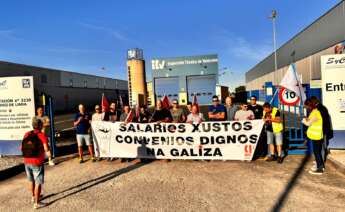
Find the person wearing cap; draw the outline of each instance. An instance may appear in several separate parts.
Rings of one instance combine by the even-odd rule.
[[[51,155],[48,144],[48,140],[46,136],[42,131],[43,122],[39,118],[35,117],[32,120],[32,124],[33,130],[26,133],[24,136],[23,140],[30,138],[34,139],[34,137],[39,140],[42,144],[39,148],[40,148],[40,155],[33,157],[26,157],[24,154],[24,160],[25,170],[29,184],[29,190],[31,194],[34,210],[45,206],[47,204],[41,203],[41,195],[42,187],[44,183],[44,167],[45,155],[47,155],[50,159]]]
[[[186,119],[186,117],[183,111],[179,106],[178,102],[175,98],[172,102],[172,109],[170,110],[173,120],[174,123],[184,123]]]
[[[249,120],[253,120],[254,118],[254,113],[250,110],[248,110],[248,104],[245,102],[244,101],[241,105],[241,110],[239,110],[235,113],[234,120],[238,121]]]
[[[214,95],[212,98],[212,106],[211,104],[208,108],[208,115],[209,121],[224,121],[226,117],[225,118],[226,112],[226,108],[222,105],[220,103],[218,96]]]
[[[92,119],[90,120],[95,121],[106,121],[104,120],[105,118],[105,112],[102,111],[100,105],[95,105],[95,111],[93,115],[92,114]]]

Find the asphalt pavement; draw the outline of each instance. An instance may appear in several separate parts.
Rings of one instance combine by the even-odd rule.
[[[94,163],[88,161],[80,165],[76,159],[63,159],[64,161],[53,167],[47,167],[44,189],[44,202],[49,205],[41,211],[181,211],[344,211],[345,203],[345,178],[329,165],[323,176],[315,176],[307,173],[312,164],[308,158],[293,156],[288,156],[282,165],[272,162],[267,162],[260,160],[252,162],[232,161],[196,161],[182,160],[169,162],[158,160],[147,163],[142,163],[137,160],[127,163],[102,161]],[[32,207],[31,198],[26,188],[25,174],[24,173],[0,183],[0,211],[30,211]]]

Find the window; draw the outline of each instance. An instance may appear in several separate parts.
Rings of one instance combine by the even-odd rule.
[[[177,97],[179,95],[175,94],[174,93],[174,97]]]
[[[211,91],[210,93],[209,91],[208,95],[212,95]]]
[[[87,88],[87,80],[84,80],[84,88]]]
[[[42,74],[41,77],[41,83],[45,84],[46,82],[47,84],[47,76],[44,74]]]
[[[195,95],[199,96],[202,94],[198,93]]]
[[[70,79],[69,82],[69,86],[72,87],[73,87],[73,79]]]

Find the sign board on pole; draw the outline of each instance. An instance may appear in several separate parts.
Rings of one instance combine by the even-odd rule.
[[[23,137],[26,132],[32,129],[32,118],[35,114],[33,76],[26,76],[24,77],[1,77],[0,80],[0,154],[16,154],[20,153],[18,149],[9,149],[8,146],[15,147],[13,146],[18,146],[18,142],[22,140]]]
[[[291,91],[283,87],[280,90],[279,95],[279,99],[282,104],[289,106],[293,106],[298,104],[300,100],[299,96],[293,91]]]
[[[334,145],[332,144],[337,141],[336,148],[345,148],[345,142],[344,138],[345,134],[345,75],[345,54],[339,54],[337,55],[327,55],[321,57],[322,87],[322,103],[326,106],[331,117],[332,122],[332,126],[335,131],[334,135],[334,139],[331,140],[330,145]]]

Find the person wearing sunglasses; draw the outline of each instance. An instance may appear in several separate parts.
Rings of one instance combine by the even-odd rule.
[[[186,119],[186,117],[183,110],[179,106],[177,99],[174,99],[172,103],[172,109],[170,111],[173,119],[173,123],[184,123]]]
[[[223,104],[222,106],[219,101],[218,96],[214,95],[212,98],[212,106],[211,104],[208,108],[208,117],[209,121],[224,121],[226,117],[225,118],[226,110],[226,109]]]
[[[249,110],[248,109],[248,104],[244,102],[244,103],[241,104],[241,109],[236,112],[235,115],[234,120],[238,121],[247,120],[252,120],[254,119],[254,115],[253,111]]]

